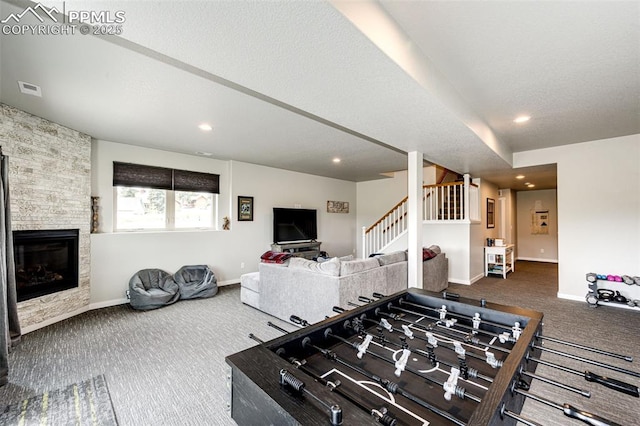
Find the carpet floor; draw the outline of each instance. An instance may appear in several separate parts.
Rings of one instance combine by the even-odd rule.
[[[211,299],[183,301],[158,310],[143,312],[134,311],[126,305],[94,310],[25,335],[22,342],[10,355],[10,383],[0,389],[0,407],[101,374],[106,378],[119,425],[235,425],[228,412],[229,388],[226,379],[229,371],[224,357],[257,344],[246,336],[251,333],[266,341],[281,334],[266,324],[268,320],[289,330],[294,327],[239,302],[240,287],[235,285],[222,287],[217,295]],[[544,333],[550,336],[582,343],[633,356],[635,360],[631,363],[596,354],[580,352],[558,344],[544,343],[548,346],[640,372],[640,312],[608,307],[589,308],[586,303],[557,299],[557,265],[532,262],[517,262],[516,269],[507,279],[485,278],[470,286],[451,284],[449,291],[478,299],[483,298],[492,302],[519,306],[544,312]],[[640,416],[640,400],[587,382],[583,378],[541,365],[537,373],[592,391],[592,397],[588,399],[536,381],[530,391],[561,403],[567,402],[623,425],[636,425]],[[546,425],[579,425],[583,423],[565,417],[560,411],[528,400],[521,413]],[[616,378],[639,387],[640,379],[545,353],[542,359]]]

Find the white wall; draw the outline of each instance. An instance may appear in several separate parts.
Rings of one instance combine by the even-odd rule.
[[[550,190],[522,191],[517,192],[517,230],[518,236],[517,255],[517,259],[548,262],[557,262],[558,256],[558,241],[557,210],[556,189]],[[531,226],[532,222],[532,216],[538,209],[549,212],[548,234],[532,234]]]
[[[335,257],[355,252],[356,230],[356,183],[232,161],[224,161],[143,148],[103,141],[94,141],[92,156],[92,193],[101,197],[101,233],[91,235],[92,250],[91,269],[91,303],[95,305],[108,305],[123,300],[131,276],[142,268],[160,268],[172,273],[184,265],[197,264],[209,264],[216,274],[218,281],[224,284],[238,282],[241,274],[257,270],[260,255],[269,249],[272,242],[272,207],[293,207],[298,203],[303,208],[318,209],[318,240],[323,242],[322,249]],[[230,231],[125,232],[112,233],[113,190],[112,185],[112,161],[124,161],[220,174],[219,217],[220,230],[223,215],[232,217]],[[238,196],[254,196],[254,221],[248,222],[235,220]],[[327,200],[348,201],[350,205],[350,214],[326,213]]]
[[[477,248],[470,247],[470,232],[479,228],[478,224],[448,223],[432,223],[423,223],[423,246],[428,247],[432,245],[438,245],[447,256],[449,260],[449,282],[464,284],[470,284],[482,276],[469,278],[472,269],[481,275],[483,271],[482,255],[483,257],[482,246],[478,252]],[[408,237],[406,233],[388,246],[386,252],[392,252],[398,250],[406,250],[408,245]],[[472,258],[472,262],[469,261],[472,252],[480,254]],[[479,268],[473,264],[479,262]]]
[[[500,211],[498,214],[499,221],[497,225],[499,237],[504,238],[506,242],[517,246],[517,192],[508,188],[501,188],[499,191],[497,203],[499,205],[501,199],[504,199],[504,212]],[[502,217],[503,212],[506,217]]]
[[[557,163],[558,183],[557,194],[558,228],[559,296],[583,300],[587,292],[585,274],[589,272],[620,275],[640,275],[640,135],[634,135],[531,151],[514,154],[514,167],[521,167]],[[624,296],[640,299],[640,287],[610,284],[613,290],[620,290]]]

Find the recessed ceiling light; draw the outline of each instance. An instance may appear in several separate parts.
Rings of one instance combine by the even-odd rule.
[[[203,156],[212,156],[213,154],[209,152],[196,151],[195,154]]]
[[[335,159],[334,157],[332,161],[335,163],[340,163],[341,161],[341,159],[336,157]]]
[[[525,182],[524,184],[527,186],[531,184],[530,182]]]
[[[518,123],[518,124],[526,122],[530,120],[532,118],[529,116],[519,116],[513,120],[514,123]]]
[[[526,185],[530,188],[532,188],[536,186],[533,184],[530,184]]]
[[[210,131],[212,130],[212,126],[206,123],[203,123],[198,126],[200,130],[205,131]]]
[[[18,81],[19,88],[21,92],[21,93],[39,97],[42,97],[41,89],[40,86],[34,84],[21,81]]]
[[[525,176],[523,175],[518,175],[517,174],[516,179],[524,179]]]

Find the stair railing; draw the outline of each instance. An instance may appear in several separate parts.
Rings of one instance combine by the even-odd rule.
[[[480,220],[478,197],[478,187],[469,181],[469,175],[464,175],[464,182],[454,182],[423,186],[423,221],[430,222],[466,222]],[[363,257],[368,257],[371,253],[375,253],[381,250],[403,234],[407,228],[408,197],[407,196],[371,226],[362,228],[362,239]]]

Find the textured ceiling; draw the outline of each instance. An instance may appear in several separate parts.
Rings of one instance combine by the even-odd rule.
[[[455,171],[492,180],[502,188],[516,172],[511,169],[511,153],[640,132],[640,2],[336,2],[65,1],[65,10],[123,10],[127,15],[122,36],[0,36],[0,101],[86,133],[95,138],[186,153],[211,152],[215,158],[231,159],[359,182],[380,177],[380,173],[406,168],[406,151],[418,150],[428,160]],[[0,19],[35,3],[18,0],[0,1]],[[42,86],[43,98],[24,96],[17,91],[17,79]],[[513,125],[512,118],[524,112],[533,116],[527,125]],[[555,172],[543,166],[539,176],[553,174],[538,189],[555,184]],[[208,121],[215,130],[204,134],[195,126]],[[62,11],[62,2],[41,2],[58,6]],[[337,165],[331,162],[333,156],[343,160]]]

